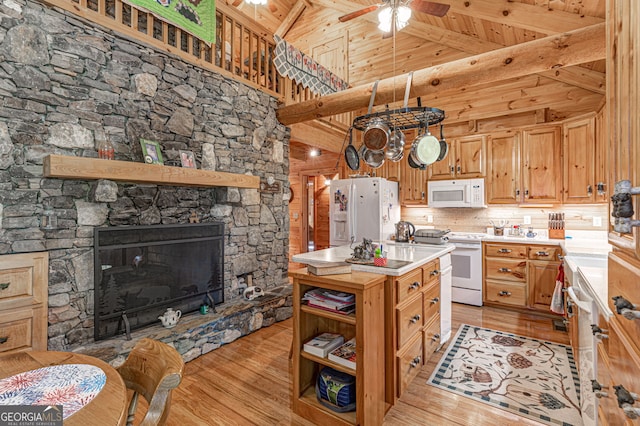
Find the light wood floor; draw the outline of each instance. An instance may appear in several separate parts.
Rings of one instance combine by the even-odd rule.
[[[182,426],[191,425],[311,425],[311,423],[292,413],[290,407],[291,369],[288,354],[292,338],[292,319],[270,326],[222,347],[187,364],[183,381],[178,389],[174,391],[169,424]],[[430,386],[426,383],[440,356],[442,351],[433,356],[396,404],[386,415],[384,425],[538,425],[540,424],[478,402]],[[453,304],[453,334],[462,323],[480,326],[565,344],[569,343],[568,333],[554,330],[552,319],[486,307],[480,308],[465,305]]]

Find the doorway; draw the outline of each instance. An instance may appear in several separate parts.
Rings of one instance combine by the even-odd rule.
[[[301,172],[302,199],[301,226],[301,241],[300,248],[301,252],[307,252],[325,249],[329,247],[329,186],[331,179],[336,179],[338,175],[334,170],[323,171],[322,169],[317,171],[307,171]]]

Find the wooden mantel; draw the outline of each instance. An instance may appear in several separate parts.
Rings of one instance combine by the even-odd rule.
[[[44,159],[43,170],[44,177],[75,179],[85,180],[104,179],[136,183],[144,183],[174,186],[211,187],[229,186],[243,188],[259,188],[260,178],[256,176],[223,172],[140,163],[132,162],[81,157],[56,155],[49,155]]]

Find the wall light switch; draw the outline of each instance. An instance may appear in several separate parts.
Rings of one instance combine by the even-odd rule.
[[[523,224],[528,225],[532,224],[531,223],[531,216],[527,215],[524,216]]]
[[[593,226],[596,227],[601,227],[602,225],[602,217],[598,216],[594,216],[593,219]]]
[[[300,218],[299,217],[299,213],[298,212],[294,212],[293,214],[293,218],[296,219]]]
[[[427,223],[433,223],[433,215],[427,215]]]

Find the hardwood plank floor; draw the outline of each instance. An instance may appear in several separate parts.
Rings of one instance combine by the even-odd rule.
[[[168,425],[294,425],[306,426],[312,424],[291,412],[290,394],[291,388],[291,364],[288,357],[292,336],[292,319],[270,326],[222,347],[187,364],[183,381],[174,394]],[[425,384],[444,350],[431,357],[428,363],[410,385],[405,393],[386,415],[384,425],[394,425],[539,425],[538,423],[498,409]],[[524,314],[493,308],[453,304],[453,334],[462,323],[485,327],[569,345],[568,333],[554,330],[551,319],[530,314]]]

